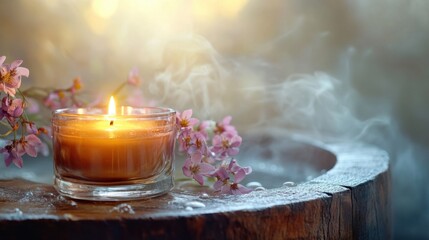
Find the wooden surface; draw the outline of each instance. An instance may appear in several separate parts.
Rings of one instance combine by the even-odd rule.
[[[152,199],[120,203],[107,203],[79,201],[64,198],[58,195],[51,185],[20,179],[12,179],[0,180],[0,239],[17,239],[27,237],[34,239],[131,239],[135,238],[170,239],[385,239],[391,238],[390,193],[390,179],[387,153],[371,146],[353,143],[347,144],[309,145],[296,141],[288,140],[293,147],[284,152],[286,162],[291,158],[307,164],[313,165],[320,169],[330,168],[324,174],[294,186],[282,186],[238,196],[215,196],[210,189],[196,187],[188,182],[177,182],[175,188],[171,193]]]

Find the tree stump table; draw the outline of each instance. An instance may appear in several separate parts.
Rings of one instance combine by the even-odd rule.
[[[51,184],[34,181],[38,177],[52,180],[52,160],[48,158],[42,159],[28,159],[23,170],[0,169],[0,239],[17,239],[27,237],[34,239],[130,239],[138,238],[163,239],[371,239],[391,239],[390,192],[390,178],[387,153],[377,148],[362,144],[354,143],[318,144],[292,138],[281,141],[286,147],[276,151],[280,154],[273,156],[273,151],[263,150],[273,143],[273,139],[267,138],[250,141],[249,147],[242,150],[244,156],[255,161],[240,160],[241,165],[251,165],[254,169],[254,175],[247,176],[256,182],[260,178],[266,188],[260,187],[250,194],[237,196],[220,196],[213,193],[210,188],[196,186],[187,182],[178,181],[175,188],[168,194],[153,199],[124,202],[96,202],[72,200],[59,196]],[[319,171],[321,175],[291,183],[279,169],[287,168],[304,173],[307,168]],[[253,145],[257,145],[262,150],[255,155],[251,150]],[[274,186],[277,181],[281,186]]]

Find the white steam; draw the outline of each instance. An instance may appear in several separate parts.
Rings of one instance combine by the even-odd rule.
[[[221,62],[221,58],[211,44],[205,39],[199,36],[191,35],[187,35],[169,42],[158,51],[163,54],[162,59],[162,71],[156,74],[148,84],[149,93],[158,101],[181,111],[191,107],[198,109],[198,115],[207,117],[211,112],[215,112],[223,108],[222,103],[222,97],[226,87],[222,80],[226,78],[226,72],[223,67]]]

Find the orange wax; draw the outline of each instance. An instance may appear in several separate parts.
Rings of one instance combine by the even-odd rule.
[[[56,175],[65,179],[70,178],[86,181],[110,184],[117,182],[130,181],[155,177],[164,171],[172,171],[172,162],[174,151],[174,140],[175,136],[174,121],[174,116],[166,120],[150,119],[141,119],[137,116],[122,116],[111,118],[104,116],[81,116],[77,115],[72,118],[56,119],[53,125],[54,163]]]

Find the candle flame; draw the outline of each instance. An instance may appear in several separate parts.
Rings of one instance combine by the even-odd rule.
[[[112,95],[110,98],[108,110],[108,115],[116,115],[116,106],[115,101]]]

